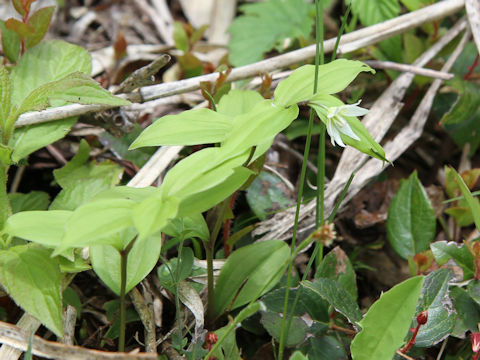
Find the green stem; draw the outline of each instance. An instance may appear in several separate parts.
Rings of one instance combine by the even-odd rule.
[[[343,33],[346,26],[346,22],[348,18],[348,16],[351,10],[351,5],[353,0],[348,4],[348,6],[346,12],[342,19],[341,26],[337,35],[336,41],[333,52],[332,53],[331,61],[334,61],[335,59],[337,54],[337,50],[339,45],[340,39]]]
[[[311,108],[308,125],[306,142],[303,159],[297,203],[294,222],[293,231],[290,249],[292,254],[294,253],[295,249],[296,238],[298,227],[300,207],[302,198],[306,172],[308,155],[310,150],[312,127],[313,129],[314,112]],[[312,93],[316,93],[318,85],[318,71],[319,63],[323,61],[323,19],[322,0],[316,0],[316,45],[315,68],[314,88]],[[277,358],[281,360],[283,356],[287,332],[288,302],[292,277],[293,259],[289,263],[287,273],[287,277],[283,310],[283,315],[282,320],[278,354]]]
[[[119,338],[118,349],[119,352],[124,352],[125,348],[125,340],[126,318],[126,289],[127,271],[127,267],[128,255],[132,248],[135,242],[137,237],[135,237],[126,247],[124,250],[120,251],[121,263],[121,278],[120,301],[120,314],[119,318],[120,322]]]
[[[224,217],[230,201],[230,197],[222,202],[220,206],[220,210],[213,229],[211,233],[210,240],[205,246],[206,257],[207,263],[207,297],[208,301],[207,310],[207,327],[213,327],[214,311],[214,284],[213,263],[215,244],[217,238],[222,226]]]

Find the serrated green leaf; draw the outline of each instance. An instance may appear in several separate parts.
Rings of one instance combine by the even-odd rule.
[[[7,28],[4,21],[0,20],[1,37],[2,43],[2,48],[4,53],[8,60],[12,63],[16,63],[18,59],[20,52],[20,48],[21,44],[20,37],[17,33]]]
[[[435,229],[436,223],[434,211],[427,195],[422,185],[418,179],[417,173],[413,172],[407,181],[402,182],[397,193],[391,202],[388,213],[387,222],[387,234],[389,242],[398,255],[405,259],[416,254],[427,250],[435,235]]]
[[[314,282],[306,281],[302,283],[304,287],[313,291],[325,300],[340,313],[346,317],[354,325],[362,319],[362,314],[357,304],[352,296],[345,289],[341,284],[333,280],[325,278],[314,279]]]
[[[48,247],[56,247],[60,245],[65,229],[65,225],[67,221],[72,215],[72,211],[57,210],[52,211],[25,211],[17,213],[9,217],[3,231],[8,234],[14,236],[38,243]]]
[[[282,275],[290,256],[290,251],[284,242],[275,240],[271,240],[249,245],[241,248],[232,253],[223,266],[215,286],[215,295],[214,314],[221,315],[230,304],[232,310],[251,301],[273,287]]]
[[[422,287],[424,279],[422,275],[407,280],[395,286],[381,296],[370,308],[365,316],[358,324],[362,327],[362,331],[356,335],[351,344],[351,354],[353,360],[391,360],[397,350],[403,343],[414,315],[416,306]]]
[[[437,263],[441,265],[445,264],[448,260],[452,258],[462,269],[464,273],[464,280],[469,279],[473,276],[474,272],[473,257],[469,250],[464,244],[459,244],[454,242],[440,241],[435,242],[431,243],[430,247]]]
[[[45,7],[38,10],[28,17],[27,24],[29,25],[34,29],[34,33],[32,35],[25,37],[25,46],[27,49],[32,47],[38,44],[42,40],[46,33],[49,27],[52,16],[55,8],[53,5],[49,7]]]
[[[12,104],[19,104],[35,89],[47,83],[59,80],[74,72],[81,72],[89,75],[91,71],[91,58],[87,50],[75,45],[59,40],[53,40],[43,42],[25,52],[18,62],[17,66],[12,69],[11,76],[12,83],[15,84],[12,96]]]
[[[347,255],[341,248],[337,246],[326,255],[325,255],[317,269],[315,276],[315,278],[326,278],[337,281],[339,283],[344,287],[347,292],[349,292],[353,299],[356,300],[358,296],[357,292],[356,277],[353,267]]]
[[[346,144],[353,147],[362,152],[370,156],[383,161],[388,161],[385,156],[385,153],[383,149],[372,137],[357,117],[351,116],[342,116],[343,120],[347,121],[352,130],[360,140],[357,140],[339,131],[342,141]],[[345,105],[338,99],[332,95],[324,94],[318,94],[311,98],[311,102],[308,105],[313,108],[321,120],[326,124],[327,122],[332,120],[328,119],[327,114],[328,110],[324,107],[340,107]]]
[[[462,287],[452,286],[450,290],[450,295],[453,301],[456,314],[456,321],[455,326],[452,332],[452,336],[464,339],[467,331],[478,332],[478,323],[480,323],[480,307],[469,295]]]
[[[7,70],[4,66],[0,66],[0,130],[4,133],[7,120],[11,111],[11,99],[12,85],[10,81],[9,74]]]
[[[32,191],[26,194],[22,193],[9,193],[8,196],[12,210],[13,215],[14,214],[21,211],[46,210],[50,202],[50,198],[48,194],[44,192],[40,191]]]
[[[397,0],[353,0],[352,3],[352,9],[353,13],[357,14],[361,21],[363,25],[368,26],[396,17],[400,12],[400,6]]]
[[[158,260],[160,253],[162,241],[160,234],[156,234],[148,237],[142,241],[137,239],[134,244],[128,255],[127,262],[127,268],[126,291],[127,293],[149,274],[156,264]],[[96,245],[90,247],[90,256],[93,269],[103,282],[114,292],[120,296],[121,282],[121,258],[118,250],[109,245]]]
[[[244,65],[261,60],[264,53],[279,45],[287,38],[298,38],[309,39],[313,24],[313,17],[309,14],[313,9],[313,5],[303,0],[271,0],[254,4],[250,4],[244,5],[240,8],[245,15],[237,17],[232,24],[229,29],[231,36],[229,43],[230,55],[230,61],[233,65],[238,66]]]
[[[63,336],[62,323],[62,306],[60,285],[61,277],[58,264],[56,260],[51,258],[51,251],[41,247],[30,244],[12,247],[7,250],[0,251],[0,282],[14,301],[27,312],[34,316],[59,337]]]
[[[333,94],[344,90],[356,77],[360,72],[370,72],[374,73],[376,72],[363,62],[343,59],[339,59],[324,65],[320,65],[318,69],[318,94]],[[288,106],[311,99],[313,95],[313,88],[315,77],[315,65],[305,65],[295,70],[286,80],[285,78],[277,87],[274,94],[274,102],[278,105]]]
[[[42,123],[19,128],[15,129],[14,133],[9,143],[9,144],[14,150],[11,157],[14,162],[17,162],[24,158],[35,151],[64,137],[70,130],[76,121],[73,117],[52,122]]]
[[[430,347],[438,343],[450,334],[455,324],[456,318],[452,301],[449,295],[449,282],[453,274],[451,270],[447,269],[441,269],[429,274],[425,279],[422,291],[416,311],[417,314],[424,311],[428,311],[428,318],[427,323],[420,328],[416,339],[415,346],[422,347]],[[413,326],[415,328],[416,322]]]
[[[142,132],[138,138],[131,144],[130,149],[134,149],[146,146],[175,145],[190,145],[216,143],[223,141],[226,135],[232,126],[232,118],[213,111],[209,109],[197,109],[182,112],[176,115],[167,115],[157,120]]]

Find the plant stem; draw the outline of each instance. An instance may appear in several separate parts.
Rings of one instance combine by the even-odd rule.
[[[205,244],[205,248],[207,264],[207,297],[208,301],[207,310],[207,327],[211,327],[213,325],[214,303],[214,286],[213,263],[215,244],[217,238],[223,223],[225,212],[228,207],[231,198],[227,198],[222,202],[220,206],[220,210],[213,229],[210,236],[210,241]]]
[[[118,352],[124,352],[125,346],[125,339],[126,317],[126,301],[125,303],[126,295],[127,266],[128,255],[132,248],[137,238],[136,236],[125,248],[124,250],[120,251],[121,263],[121,278],[120,301],[120,326],[119,335]]]
[[[303,191],[307,166],[308,155],[310,150],[312,130],[313,126],[314,112],[311,108],[307,131],[307,135],[301,171],[300,181],[294,222],[293,231],[290,249],[292,255],[295,251],[296,237],[298,228],[299,216],[301,201],[303,195]],[[321,57],[323,62],[323,33],[323,21],[322,0],[316,0],[316,45],[315,68],[315,76],[313,93],[316,92],[318,84],[318,68]],[[292,277],[293,259],[289,263],[287,273],[287,277],[284,302],[278,353],[277,359],[282,360],[286,339],[288,325],[286,321],[288,316],[288,302]],[[320,51],[320,42],[322,43],[321,47],[322,51]]]

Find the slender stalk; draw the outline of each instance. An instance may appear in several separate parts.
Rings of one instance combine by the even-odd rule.
[[[304,185],[307,166],[307,160],[310,149],[314,115],[314,111],[311,110],[308,124],[307,135],[301,171],[300,182],[297,200],[293,231],[290,249],[292,254],[294,253],[299,220],[299,214]],[[282,359],[286,340],[286,336],[288,336],[288,326],[287,322],[288,312],[288,303],[292,276],[293,260],[292,258],[288,265],[286,286],[282,320],[278,354],[277,358],[281,360]],[[316,0],[316,41],[315,72],[314,86],[313,93],[316,92],[318,84],[318,68],[321,57],[323,59],[323,40],[319,37],[323,35],[323,13],[321,0]],[[322,51],[320,51],[320,40],[322,44]]]
[[[184,240],[183,236],[181,236],[181,240],[178,247],[177,262],[177,264],[175,276],[175,300],[176,312],[178,331],[178,339],[182,339],[182,323],[180,307],[180,301],[178,293],[178,287],[180,276],[180,270],[181,266],[180,262],[182,257],[182,253]],[[180,233],[183,233],[183,218],[182,221],[182,232]]]
[[[136,236],[126,247],[124,250],[120,251],[121,263],[121,278],[120,301],[120,314],[119,318],[120,322],[119,338],[118,349],[119,352],[124,352],[125,348],[125,340],[126,318],[126,289],[127,271],[127,267],[128,255],[132,248],[137,238]]]
[[[351,10],[351,5],[353,0],[351,1],[350,1],[347,7],[345,14],[342,19],[341,26],[338,33],[332,54],[331,61],[335,60],[337,54],[337,50],[339,45],[340,39],[345,29],[347,20],[350,12]]]
[[[210,241],[205,244],[205,248],[207,264],[207,297],[208,301],[207,310],[207,326],[211,328],[214,317],[214,286],[213,263],[215,244],[215,242],[221,229],[223,223],[223,219],[226,211],[228,207],[230,199],[228,198],[222,202],[220,206],[220,210],[210,237]]]

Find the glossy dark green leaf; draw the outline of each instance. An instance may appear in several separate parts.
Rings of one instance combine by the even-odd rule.
[[[270,240],[249,245],[241,248],[232,253],[222,268],[215,287],[215,314],[220,315],[225,309],[231,305],[232,310],[251,301],[260,296],[274,286],[282,275],[290,256],[290,251],[288,247],[284,242],[275,240]]]
[[[281,179],[276,175],[268,172],[262,171],[247,189],[246,196],[247,201],[251,209],[260,220],[265,220],[268,214],[282,210],[293,204],[292,200],[289,196],[290,192]]]
[[[339,342],[337,338],[333,336],[320,336],[322,337],[309,338],[307,344],[301,349],[308,355],[308,359],[323,360],[347,360],[348,358],[343,344]]]
[[[309,327],[300,317],[293,317],[289,331],[285,341],[286,341],[286,346],[295,346],[303,343],[306,338]],[[263,310],[261,323],[272,337],[279,342],[281,332],[282,324],[282,315],[276,312],[264,311]]]
[[[362,318],[362,314],[354,298],[345,289],[341,284],[333,280],[325,278],[314,279],[314,282],[306,281],[302,282],[304,287],[313,291],[319,296],[325,300],[338,312],[345,316],[352,324],[356,325]]]
[[[397,350],[403,343],[414,315],[417,302],[420,295],[424,279],[422,275],[409,279],[395,286],[381,295],[380,299],[375,302],[370,308],[365,316],[359,323],[362,328],[361,332],[357,333],[351,344],[351,354],[353,360],[391,360]]]
[[[471,298],[480,305],[480,281],[478,280],[472,280],[467,286],[467,291]]]
[[[465,245],[453,242],[442,241],[438,241],[431,244],[430,243],[430,247],[437,263],[441,265],[445,264],[449,259],[453,259],[462,269],[464,273],[464,280],[469,279],[473,277],[474,271],[473,256]]]
[[[456,319],[452,301],[449,295],[449,282],[453,274],[451,270],[447,269],[441,269],[429,274],[425,279],[422,291],[416,311],[416,315],[423,311],[428,311],[428,319],[426,324],[421,327],[417,336],[415,345],[419,347],[429,347],[435,345],[449,335],[453,329]]]
[[[435,234],[436,221],[434,212],[429,199],[422,185],[418,179],[417,173],[413,172],[408,180],[402,182],[397,193],[391,202],[388,213],[387,224],[387,233],[389,242],[398,255],[405,259],[418,253],[427,250]]]
[[[51,258],[51,251],[40,246],[32,244],[12,247],[7,250],[0,251],[0,282],[14,301],[27,312],[34,316],[59,337],[63,335],[62,322],[62,304],[60,287],[61,279],[58,262],[53,258]]]

